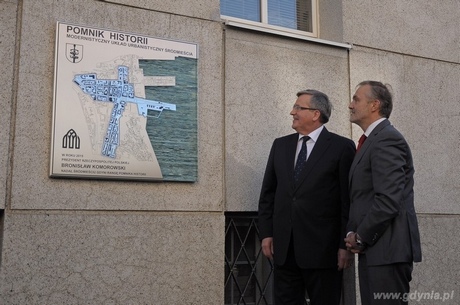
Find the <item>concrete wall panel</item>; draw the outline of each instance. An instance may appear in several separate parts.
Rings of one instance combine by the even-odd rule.
[[[26,214],[15,213],[6,215],[2,263],[0,277],[0,303],[5,304],[202,304],[222,304],[224,266],[223,261],[224,237],[223,216],[216,214],[125,213],[105,214],[87,213],[78,215],[71,213],[66,214],[44,213]]]
[[[42,7],[37,1],[25,0],[23,16],[25,20],[21,32],[20,67],[18,85],[18,98],[15,149],[13,171],[12,208],[17,209],[76,209],[147,210],[222,210],[222,134],[223,130],[222,89],[222,29],[219,23],[185,17],[95,1],[85,1],[79,5],[45,0]],[[54,43],[57,20],[79,24],[114,29],[156,37],[197,43],[199,47],[198,130],[198,183],[149,183],[48,179],[49,165],[53,87],[54,61]]]
[[[220,18],[220,2],[215,0],[202,0],[191,3],[189,0],[175,0],[171,1],[153,0],[102,0],[109,3],[119,3],[125,5],[156,11],[168,12],[177,15],[185,15],[190,17],[194,17],[202,19],[219,20]]]
[[[344,17],[344,41],[352,44],[425,57],[460,63],[460,28],[457,14],[460,10],[460,2],[456,0],[436,1],[419,1],[415,0],[403,1],[381,0],[355,0],[351,1],[343,1]]]
[[[460,303],[460,258],[458,254],[460,242],[460,236],[456,233],[454,228],[460,227],[460,221],[459,217],[445,216],[419,215],[419,222],[422,244],[422,249],[423,261],[414,265],[413,279],[411,285],[410,304],[443,304],[456,305]]]
[[[14,93],[13,87],[15,50],[16,30],[17,1],[3,1],[0,7],[0,60],[2,68],[2,72],[0,75],[0,81],[2,93],[0,96],[0,107],[1,111],[0,128],[0,209],[4,209],[6,205],[5,201],[7,189],[6,190],[7,180],[7,166],[9,158],[10,139],[11,110]]]
[[[459,200],[460,194],[457,170],[460,166],[460,159],[458,153],[460,146],[460,101],[458,93],[458,81],[460,77],[460,65],[386,52],[378,52],[374,50],[355,47],[351,53],[350,59],[351,73],[351,83],[353,88],[361,81],[369,79],[378,80],[391,85],[394,97],[394,108],[390,120],[403,134],[411,146],[416,172],[415,177],[416,212],[425,213],[459,214],[460,210]],[[363,131],[354,125],[353,129],[354,137],[358,138]]]
[[[342,1],[330,0],[322,0],[318,2],[319,18],[319,38],[337,42],[344,42],[343,37],[343,14]]]
[[[226,211],[256,211],[263,176],[271,145],[275,138],[295,132],[291,127],[292,118],[289,114],[296,99],[296,92],[309,88],[320,90],[328,94],[334,107],[330,122],[325,125],[330,130],[346,136],[350,135],[350,124],[348,118],[347,50],[338,48],[333,49],[316,44],[295,40],[284,39],[268,36],[261,40],[260,33],[247,33],[239,31],[226,30],[226,91],[225,102],[226,140],[225,144],[226,158]]]

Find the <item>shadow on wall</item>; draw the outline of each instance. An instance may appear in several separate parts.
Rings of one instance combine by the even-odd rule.
[[[226,162],[226,211],[258,211],[258,203],[263,177],[269,153],[270,146],[268,146],[266,153],[261,154],[260,158],[251,164],[252,166],[245,164],[234,158],[227,155]],[[253,153],[253,150],[248,150],[248,153]]]

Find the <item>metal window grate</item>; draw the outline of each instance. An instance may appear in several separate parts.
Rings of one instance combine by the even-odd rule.
[[[227,212],[226,217],[225,246],[225,305],[238,305],[242,304],[249,305],[269,305],[273,304],[273,265],[271,261],[263,256],[261,249],[258,226],[257,225],[257,213],[251,212]]]

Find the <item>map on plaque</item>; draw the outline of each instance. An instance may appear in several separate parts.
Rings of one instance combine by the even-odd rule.
[[[149,180],[194,182],[197,178],[197,56],[198,49],[196,44],[162,39],[116,31],[58,22],[56,37],[53,114],[50,177],[138,180]]]

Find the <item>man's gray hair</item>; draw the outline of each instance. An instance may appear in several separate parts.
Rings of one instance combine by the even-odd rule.
[[[298,91],[297,96],[298,97],[305,94],[310,95],[312,96],[311,101],[311,107],[319,110],[321,115],[320,117],[320,121],[323,125],[324,124],[328,122],[331,115],[332,106],[327,95],[320,91],[311,89],[305,89],[307,90]]]

